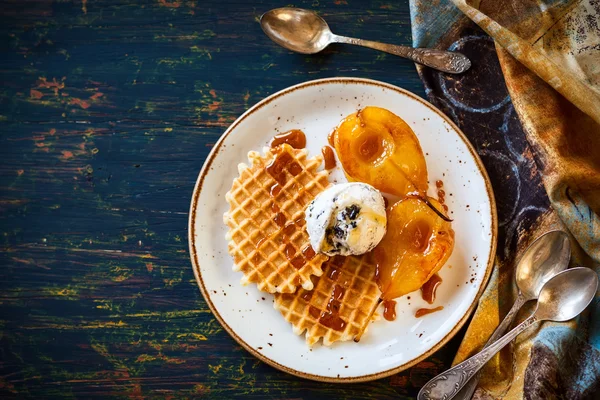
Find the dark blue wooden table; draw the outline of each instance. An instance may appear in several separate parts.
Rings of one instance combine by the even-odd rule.
[[[337,76],[365,77],[389,82],[424,96],[423,88],[412,62],[359,47],[335,46],[316,56],[295,55],[276,46],[264,36],[258,23],[259,16],[269,9],[288,4],[275,1],[176,0],[137,1],[47,0],[27,1],[2,1],[1,10],[0,174],[1,280],[0,303],[0,396],[24,398],[167,397],[258,398],[413,398],[421,385],[450,364],[463,331],[440,352],[411,369],[382,380],[364,384],[342,385],[317,383],[289,376],[256,360],[233,341],[212,316],[197,287],[190,264],[187,247],[187,219],[191,193],[200,168],[214,143],[235,118],[262,98],[288,86],[312,79]],[[411,44],[408,1],[306,0],[292,5],[318,10],[337,33],[400,44]]]

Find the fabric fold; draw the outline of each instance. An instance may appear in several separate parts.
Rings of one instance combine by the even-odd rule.
[[[535,238],[551,229],[561,229],[572,234],[573,255],[571,263],[600,270],[600,0],[538,0],[520,1],[411,0],[413,42],[415,46],[463,51],[472,61],[473,67],[463,75],[451,76],[417,65],[429,100],[454,120],[474,145],[490,176],[498,205],[499,239],[494,272],[470,324],[454,361],[459,362],[478,351],[510,308],[515,298],[514,271],[520,255]],[[485,366],[475,398],[487,399],[590,398],[600,387],[600,306],[597,299],[580,317],[566,323],[543,323],[536,329],[522,334]],[[524,320],[532,310],[533,304],[527,304],[517,318]]]

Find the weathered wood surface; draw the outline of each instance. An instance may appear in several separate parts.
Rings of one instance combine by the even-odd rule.
[[[1,291],[0,296],[0,395],[21,398],[113,396],[117,397],[308,398],[413,398],[421,385],[450,364],[462,332],[442,351],[408,371],[380,381],[351,385],[322,384],[289,376],[258,361],[237,345],[213,318],[195,283],[187,252],[187,217],[192,189],[206,155],[228,125],[247,108],[271,93],[302,81],[330,76],[357,76],[382,80],[425,95],[412,62],[357,47],[334,47],[317,56],[296,55],[275,46],[263,34],[257,22],[262,12],[286,3],[214,0],[182,1],[86,1],[14,0],[1,2],[1,51],[2,89],[0,93],[0,230]],[[293,4],[322,12],[336,33],[410,45],[410,22],[407,1],[307,0]]]

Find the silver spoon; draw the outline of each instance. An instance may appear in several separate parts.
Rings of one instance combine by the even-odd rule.
[[[501,338],[479,353],[434,378],[424,385],[417,397],[418,400],[448,399],[453,397],[484,365],[488,361],[499,351],[522,332],[536,323],[547,320],[559,322],[568,321],[581,313],[595,297],[598,287],[598,276],[593,270],[581,267],[566,270],[556,275],[545,284],[539,296],[536,309],[532,315]]]
[[[518,295],[514,304],[503,320],[490,337],[484,348],[488,347],[504,334],[513,321],[518,311],[528,301],[537,299],[545,283],[551,278],[568,267],[571,254],[569,237],[565,232],[558,230],[545,233],[537,238],[524,252],[517,265],[515,280],[517,285]],[[459,399],[470,399],[477,387],[479,374],[476,374],[455,397]]]
[[[262,15],[260,21],[261,26],[266,35],[277,44],[292,51],[304,54],[312,54],[320,52],[331,43],[347,43],[371,48],[406,58],[416,62],[447,73],[461,73],[469,69],[471,62],[467,57],[459,53],[441,50],[394,45],[336,35],[332,33],[326,22],[313,11],[297,8],[285,7],[271,10]]]

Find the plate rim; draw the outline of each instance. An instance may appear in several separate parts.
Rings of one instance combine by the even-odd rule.
[[[208,155],[201,169],[193,190],[188,220],[188,245],[191,262],[197,284],[213,315],[229,335],[250,354],[269,365],[283,372],[303,378],[321,382],[336,383],[355,383],[371,381],[387,377],[410,368],[436,352],[448,342],[464,325],[475,309],[481,296],[486,288],[494,266],[498,233],[498,225],[496,203],[492,186],[486,170],[478,154],[466,136],[453,121],[432,104],[413,93],[407,90],[385,82],[366,78],[350,77],[334,77],[307,81],[285,88],[270,95],[252,106],[236,119],[225,131],[218,140]],[[250,115],[280,97],[306,87],[322,85],[331,83],[354,84],[365,84],[380,87],[398,92],[419,102],[427,107],[437,114],[457,132],[460,138],[466,146],[484,180],[487,195],[490,202],[492,236],[485,273],[475,297],[467,310],[461,318],[447,334],[431,348],[419,356],[400,365],[387,370],[365,375],[350,377],[329,377],[300,371],[281,364],[267,357],[246,343],[223,319],[212,302],[209,293],[204,284],[200,271],[200,266],[194,241],[195,233],[194,224],[199,196],[206,176],[225,139],[238,125]]]

